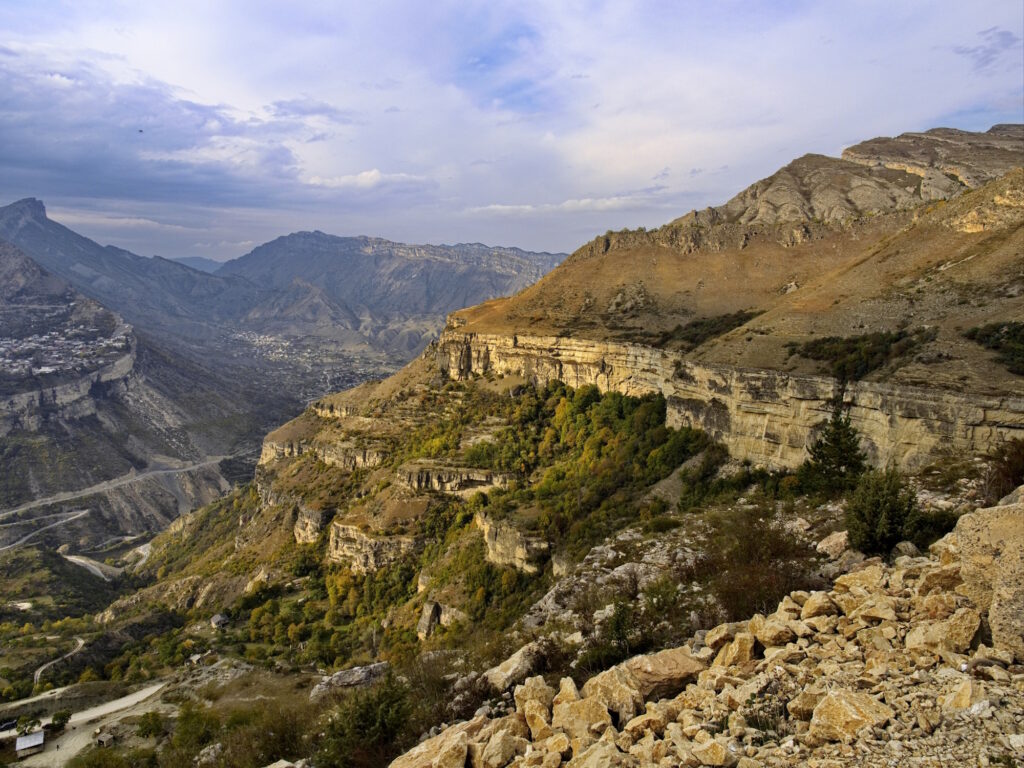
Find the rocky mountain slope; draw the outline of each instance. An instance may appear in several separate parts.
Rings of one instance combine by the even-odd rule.
[[[494,248],[475,243],[449,246],[407,245],[374,238],[342,238],[318,232],[301,232],[279,238],[219,267],[217,276],[239,276],[278,293],[271,301],[248,312],[240,323],[259,332],[293,334],[304,332],[319,335],[369,339],[373,345],[415,354],[440,329],[437,319],[456,309],[479,302],[482,297],[510,295],[532,284],[562,260],[562,254],[532,253],[513,248]]]
[[[562,678],[557,691],[540,676],[514,675],[514,712],[499,718],[482,714],[444,730],[390,763],[393,768],[437,768],[441,766],[521,766],[589,768],[600,766],[841,766],[942,765],[955,760],[974,765],[1014,764],[1024,758],[1024,585],[1024,504],[1013,503],[964,514],[954,531],[932,546],[930,557],[905,555],[888,564],[869,560],[837,578],[831,590],[793,592],[782,599],[774,612],[699,632],[688,644],[633,658],[591,677],[579,688],[572,678]]]
[[[437,348],[442,367],[456,377],[494,372],[542,382],[556,378],[632,392],[663,391],[669,399],[672,423],[701,425],[750,458],[786,467],[800,463],[809,428],[843,379],[855,422],[869,438],[876,461],[921,464],[949,440],[968,449],[1021,434],[1020,402],[1024,381],[993,352],[965,335],[972,328],[1004,328],[1019,335],[1024,304],[1024,127],[999,125],[984,135],[942,130],[859,144],[839,159],[808,155],[717,208],[692,213],[653,232],[610,233],[579,250],[538,284],[516,296],[454,313]]]
[[[4,469],[0,481],[0,548],[21,542],[57,544],[74,540],[81,547],[120,537],[157,531],[181,512],[210,501],[229,487],[209,453],[232,445],[219,421],[240,416],[237,408],[210,387],[208,373],[197,369],[192,396],[198,398],[187,411],[174,398],[180,391],[176,377],[187,374],[143,340],[118,315],[82,295],[8,244],[0,244],[0,385],[0,453]]]

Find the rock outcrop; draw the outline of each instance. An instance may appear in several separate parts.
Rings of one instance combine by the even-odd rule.
[[[413,537],[392,535],[386,536],[377,536],[366,533],[356,526],[335,521],[331,526],[327,554],[328,561],[346,564],[354,573],[360,574],[373,573],[400,559],[416,548],[416,541]]]
[[[440,368],[455,380],[490,374],[520,376],[540,386],[557,379],[574,387],[592,385],[634,396],[660,391],[666,398],[668,425],[698,427],[726,445],[733,456],[777,468],[794,468],[806,459],[806,449],[830,414],[829,401],[839,392],[836,380],[826,376],[796,375],[770,370],[749,370],[689,361],[682,353],[636,344],[563,337],[469,333],[452,324],[445,330],[434,350]],[[1024,401],[1013,397],[972,397],[942,391],[861,381],[849,384],[845,392],[851,420],[862,436],[864,448],[875,463],[910,469],[919,467],[950,450],[963,453],[983,453],[996,443],[1024,435]]]
[[[474,524],[482,532],[487,550],[487,560],[497,565],[510,566],[528,574],[538,573],[542,563],[549,553],[549,545],[546,540],[525,535],[510,523],[492,519],[479,510],[474,517]]]
[[[507,477],[487,469],[454,466],[423,460],[417,460],[402,465],[397,472],[399,479],[410,489],[416,492],[433,491],[465,495],[487,490],[506,487],[508,482]]]
[[[1024,758],[1024,665],[1015,662],[1016,643],[1024,632],[1024,612],[1006,612],[998,635],[992,612],[1002,594],[1015,599],[1024,547],[1019,505],[979,510],[964,516],[954,532],[933,547],[932,556],[900,556],[892,566],[871,560],[839,578],[830,592],[792,592],[771,614],[717,627],[703,635],[705,642],[632,659],[590,678],[580,691],[569,677],[562,680],[557,693],[539,677],[526,679],[530,645],[493,671],[499,690],[522,678],[514,696],[516,712],[501,718],[480,717],[441,732],[391,764],[393,768],[440,765],[441,756],[455,755],[453,765],[568,767],[589,766],[814,766],[818,767],[1014,763]],[[986,622],[994,627],[990,640],[983,631]],[[1010,564],[1005,572],[995,566],[1000,560]]]

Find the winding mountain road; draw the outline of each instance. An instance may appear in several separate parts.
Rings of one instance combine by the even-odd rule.
[[[0,546],[0,551],[4,551],[21,545],[29,541],[42,532],[52,528],[67,524],[88,514],[90,510],[86,509],[73,511],[67,514],[63,519],[37,529],[33,531],[14,542],[4,546]]]
[[[34,508],[77,499],[101,493],[121,487],[152,477],[182,473],[215,465],[232,456],[219,456],[208,458],[203,461],[180,467],[155,469],[139,473],[130,473],[80,490],[63,492],[44,498],[35,500],[7,510],[0,511],[0,519],[4,519]]]
[[[62,656],[45,663],[35,670],[33,678],[34,685],[39,684],[41,676],[45,670],[51,666],[72,656],[81,651],[86,642],[81,638],[75,637],[77,644],[75,648]]]

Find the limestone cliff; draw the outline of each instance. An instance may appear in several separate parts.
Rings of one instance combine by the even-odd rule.
[[[667,400],[669,425],[699,427],[726,444],[733,456],[774,467],[797,467],[806,457],[806,449],[830,411],[829,401],[838,391],[837,382],[830,377],[792,374],[770,370],[752,370],[694,362],[681,353],[643,345],[551,336],[481,334],[449,325],[434,348],[440,368],[456,379],[492,374],[522,377],[540,385],[558,379],[574,387],[588,384],[630,395],[661,392]],[[919,467],[946,451],[983,453],[1002,440],[1024,436],[1024,399],[1016,397],[972,397],[941,391],[871,382],[854,382],[845,391],[852,422],[861,433],[865,448],[876,465],[892,463],[907,469]]]

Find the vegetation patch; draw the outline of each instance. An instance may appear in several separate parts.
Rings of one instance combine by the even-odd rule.
[[[656,342],[657,346],[680,346],[687,350],[693,349],[712,339],[723,335],[745,324],[759,315],[761,311],[737,311],[737,312],[692,320],[684,324],[678,324],[671,330],[663,332]]]
[[[963,336],[974,341],[986,348],[998,352],[997,361],[1004,365],[1011,373],[1018,375],[1024,375],[1024,322],[1008,322],[1004,323],[995,323],[970,329]]]
[[[791,354],[825,363],[830,374],[841,381],[859,380],[874,371],[903,358],[916,348],[937,338],[936,329],[918,329],[914,331],[880,332],[850,337],[826,337],[799,344],[792,342],[787,345]]]

